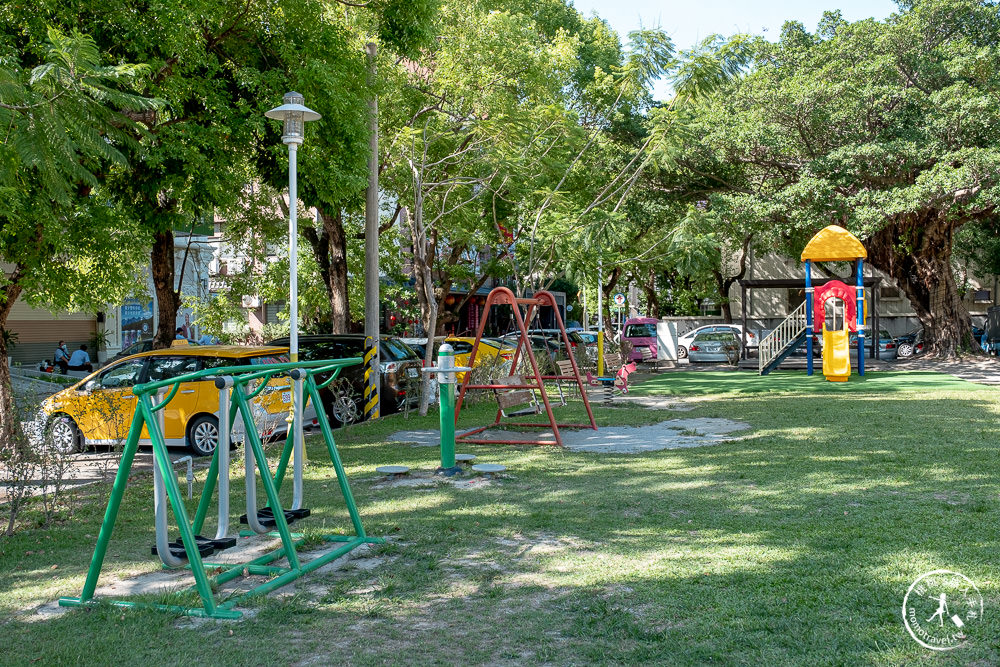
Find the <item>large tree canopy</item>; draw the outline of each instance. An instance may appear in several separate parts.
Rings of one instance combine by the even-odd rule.
[[[58,310],[100,308],[102,303],[127,296],[136,264],[138,244],[130,227],[120,225],[111,208],[91,190],[109,169],[126,165],[122,147],[130,146],[130,121],[120,112],[154,110],[159,104],[119,89],[145,74],[145,67],[129,65],[104,66],[93,38],[76,32],[67,35],[48,28],[33,50],[18,50],[0,30],[0,125],[5,129],[0,137],[0,257],[6,264],[0,272],[0,332],[21,293],[30,304]],[[0,337],[0,447],[6,446],[12,427],[6,337]]]
[[[896,279],[921,318],[932,352],[951,354],[970,338],[969,317],[958,295],[951,267],[952,238],[965,223],[993,218],[1000,198],[1000,9],[992,3],[969,0],[919,0],[884,22],[869,20],[848,24],[835,12],[826,14],[816,33],[808,33],[800,23],[786,23],[779,43],[757,42],[751,71],[718,97],[702,116],[702,131],[680,162],[693,177],[712,173],[712,207],[717,213],[739,221],[745,231],[775,236],[790,249],[799,249],[809,236],[828,224],[844,225],[865,241],[870,262]]]

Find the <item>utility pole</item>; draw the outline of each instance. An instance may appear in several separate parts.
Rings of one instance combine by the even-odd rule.
[[[375,93],[377,48],[375,43],[369,42],[366,46],[369,68],[369,85],[372,91],[369,103],[370,152],[368,160],[369,182],[366,194],[365,221],[365,318],[364,329],[366,338],[365,371],[366,384],[364,398],[366,419],[377,418],[380,413],[379,386],[380,365],[379,344],[380,323],[379,310],[379,217],[378,194],[378,107]]]
[[[603,261],[599,258],[598,267],[598,279],[597,298],[598,320],[598,366],[597,370],[599,376],[603,375],[604,369],[604,331],[603,308]]]

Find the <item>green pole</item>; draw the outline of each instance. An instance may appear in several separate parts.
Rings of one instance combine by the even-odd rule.
[[[251,409],[241,383],[236,383],[233,388],[233,398],[237,403],[239,407],[238,411],[242,417],[246,431],[245,456],[253,456],[257,465],[268,502],[268,506],[272,508],[275,522],[275,527],[281,538],[289,564],[290,568],[296,570],[300,569],[300,564],[284,513],[266,457],[253,420]],[[256,483],[253,480],[247,479],[246,484]],[[248,507],[248,512],[256,510]]]
[[[366,536],[354,498],[348,483],[347,476],[338,452],[325,410],[317,410],[317,416],[328,452],[336,473],[339,486],[350,516],[357,537],[362,538]],[[307,374],[302,371],[297,371],[306,375],[304,385],[307,392],[314,405],[321,406],[319,393],[312,373]]]
[[[138,408],[142,413],[147,426],[154,456],[154,464],[159,467],[174,516],[195,582],[197,591],[203,603],[206,615],[212,615],[216,606],[212,591],[203,567],[195,536],[166,447],[163,434],[153,412],[163,410],[170,399],[170,395],[154,408],[148,395],[143,394],[138,397]]]
[[[448,369],[454,368],[454,351],[451,345],[445,343],[440,346],[438,358],[438,367],[442,372],[438,373],[439,394],[441,469],[443,471],[448,471],[456,467],[455,452],[454,410],[455,402],[455,390],[456,376],[454,372],[447,372]]]
[[[98,538],[86,580],[80,597],[80,601],[87,601],[91,599],[94,593],[123,496],[126,488],[144,421],[140,410],[136,409],[132,420],[124,449]]]

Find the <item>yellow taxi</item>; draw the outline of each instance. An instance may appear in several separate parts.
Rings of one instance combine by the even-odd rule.
[[[498,358],[506,363],[505,368],[508,372],[516,346],[500,339],[483,337],[477,351],[475,367],[487,363],[492,363]],[[454,348],[455,366],[462,367],[467,367],[473,346],[475,342],[475,337],[460,337],[450,336],[444,340]],[[463,381],[465,373],[456,373],[457,382]]]
[[[138,397],[131,392],[134,385],[163,380],[204,369],[248,365],[262,365],[287,362],[288,348],[279,347],[205,346],[186,345],[176,340],[172,348],[149,351],[120,359],[81,380],[76,384],[47,398],[42,404],[46,442],[62,453],[81,451],[92,445],[121,445],[126,440]],[[219,441],[218,416],[219,394],[211,378],[182,383],[174,397],[164,410],[164,435],[167,446],[187,446],[197,455],[211,455]],[[253,400],[253,414],[262,437],[276,436],[287,431],[286,419],[292,404],[291,381],[286,377],[269,380],[269,387]],[[237,419],[233,426],[234,440],[241,439],[242,421]],[[308,425],[316,413],[308,405],[303,419]],[[150,444],[148,432],[144,426],[139,444]]]

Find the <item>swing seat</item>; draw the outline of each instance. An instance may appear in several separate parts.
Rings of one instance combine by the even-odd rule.
[[[499,389],[494,390],[499,408],[503,417],[514,417],[540,413],[541,409],[533,391],[525,388],[514,388],[509,390]],[[524,377],[516,375],[497,381],[497,384],[517,385],[525,385]],[[509,410],[519,406],[527,406],[516,410]]]

